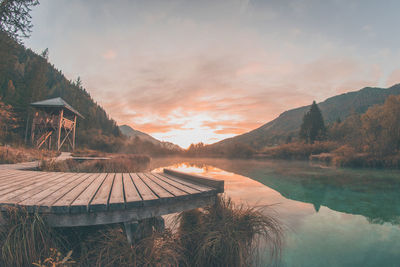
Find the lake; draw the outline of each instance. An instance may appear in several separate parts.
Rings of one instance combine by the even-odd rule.
[[[175,158],[171,159],[153,159],[151,168],[157,170],[164,167],[225,180],[225,191],[232,199],[252,205],[273,205],[269,210],[277,216],[285,227],[285,242],[280,266],[400,266],[400,172],[388,170],[348,169],[329,168],[322,166],[314,166],[307,162],[211,159],[188,159]]]

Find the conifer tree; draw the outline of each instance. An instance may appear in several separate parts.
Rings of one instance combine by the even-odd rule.
[[[314,141],[319,140],[323,140],[325,137],[326,133],[326,129],[321,111],[315,101],[314,100],[309,111],[304,115],[303,120],[300,131],[300,138],[306,142],[307,143],[314,143]]]

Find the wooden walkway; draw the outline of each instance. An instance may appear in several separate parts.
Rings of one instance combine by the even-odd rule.
[[[166,169],[161,173],[76,173],[54,172],[42,172],[23,169],[35,167],[38,163],[26,163],[11,165],[0,165],[0,207],[3,211],[10,206],[23,206],[30,212],[39,212],[46,218],[50,225],[57,227],[93,225],[135,221],[200,207],[213,203],[218,193],[222,193],[224,189],[224,181],[186,174]]]

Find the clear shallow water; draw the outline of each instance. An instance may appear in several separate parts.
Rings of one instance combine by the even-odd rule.
[[[235,200],[254,205],[273,205],[273,210],[286,227],[286,233],[281,266],[400,266],[400,171],[337,169],[312,166],[305,162],[206,159],[154,159],[152,168],[156,170],[165,167],[191,173],[203,175],[225,180],[225,193]]]

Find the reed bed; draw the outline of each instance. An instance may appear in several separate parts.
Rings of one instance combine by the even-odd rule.
[[[21,147],[0,146],[0,164],[13,164],[23,162],[46,159],[52,157],[56,156],[60,153],[53,151],[30,149],[22,147]]]
[[[148,170],[150,162],[150,157],[143,155],[136,155],[122,154],[109,159],[88,160],[80,161],[73,159],[68,159],[63,161],[47,160],[42,160],[40,164],[39,169],[43,171],[70,172],[87,172],[91,173],[106,172],[139,172]]]
[[[282,238],[283,232],[281,224],[274,216],[268,214],[265,210],[233,203],[229,198],[223,196],[218,198],[214,205],[199,209],[183,212],[176,217],[171,228],[164,231],[157,229],[155,220],[142,220],[138,229],[146,232],[143,238],[136,240],[132,245],[128,243],[122,224],[88,227],[53,229],[47,226],[44,220],[37,214],[28,214],[25,210],[11,207],[4,217],[5,225],[1,227],[0,238],[1,251],[0,266],[38,266],[42,267],[53,266],[216,266],[231,266],[236,267],[261,265],[259,252],[266,253],[262,245],[269,249],[270,262],[262,262],[263,266],[279,262],[282,246]]]

